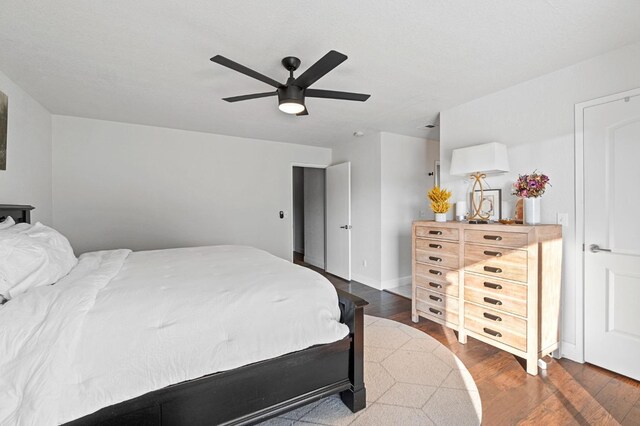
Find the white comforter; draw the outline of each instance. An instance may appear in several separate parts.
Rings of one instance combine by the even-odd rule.
[[[336,292],[328,281],[318,274],[253,248],[232,246],[207,247],[139,252],[117,250],[84,254],[72,272],[55,285],[33,289],[0,307],[0,424],[41,425],[64,423],[117,403],[172,384],[271,358],[312,346],[340,340],[348,334],[347,326],[340,324]]]

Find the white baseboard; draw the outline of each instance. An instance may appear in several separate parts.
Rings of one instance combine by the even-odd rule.
[[[352,273],[352,280],[353,280],[379,290],[382,290],[381,282],[380,281],[363,275],[355,274]]]
[[[560,353],[562,358],[566,358],[579,363],[584,363],[584,356],[583,351],[574,344],[562,341],[560,343]]]
[[[304,256],[303,261],[306,263],[316,267],[324,270],[325,268],[325,262],[324,258],[320,259],[321,258],[313,258],[308,256]]]
[[[386,289],[393,288],[409,284],[411,284],[412,280],[412,276],[410,275],[408,276],[400,277],[388,280],[383,281],[381,284],[381,289]]]
[[[378,280],[362,275],[356,274],[352,274],[352,279],[366,285],[376,289],[381,290],[392,288],[411,283],[412,277],[408,276],[382,281]]]

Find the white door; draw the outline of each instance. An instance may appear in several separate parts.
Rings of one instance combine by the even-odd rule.
[[[585,253],[584,260],[585,310],[585,361],[636,379],[640,380],[640,189],[640,95],[584,108],[584,183]]]
[[[351,197],[350,162],[335,165],[326,168],[326,272],[338,276],[347,280],[351,280]]]

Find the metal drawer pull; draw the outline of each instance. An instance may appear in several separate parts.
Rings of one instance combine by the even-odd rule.
[[[497,290],[501,290],[502,288],[502,286],[501,285],[489,282],[484,282],[484,287],[485,287]]]
[[[483,313],[483,316],[486,318],[490,319],[494,321],[498,321],[498,322],[502,321],[501,317],[488,313]]]
[[[493,267],[489,266],[484,266],[484,271],[495,273],[502,273],[502,269],[500,268]]]
[[[437,283],[431,282],[429,282],[429,286],[433,287],[434,288],[440,288],[438,289],[442,288],[442,285]]]
[[[488,235],[484,235],[484,239],[496,241],[501,241],[502,239],[502,237],[500,236]]]
[[[438,302],[442,302],[442,298],[431,295],[429,297],[430,299]]]
[[[429,234],[432,235],[442,235],[442,231],[429,231]]]
[[[442,312],[438,310],[433,308],[429,308],[429,311],[433,313],[438,315],[442,315]]]
[[[484,254],[488,256],[501,257],[502,255],[502,253],[501,252],[491,251],[484,251]]]
[[[502,302],[499,300],[487,297],[484,297],[483,300],[488,303],[495,305],[502,305]]]
[[[496,331],[492,330],[488,328],[483,328],[483,331],[486,333],[491,335],[495,337],[502,337],[502,334]]]
[[[440,271],[435,270],[431,269],[429,271],[430,273],[438,276],[442,275],[442,272]]]
[[[436,262],[442,262],[442,258],[437,257],[433,256],[429,256],[429,259]]]
[[[438,244],[429,244],[429,247],[432,248],[438,249],[442,249],[442,246]]]

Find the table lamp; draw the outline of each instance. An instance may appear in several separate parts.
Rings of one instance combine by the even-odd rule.
[[[506,145],[495,142],[493,142],[453,150],[450,171],[450,175],[471,176],[474,180],[472,191],[472,196],[478,187],[480,191],[479,203],[475,201],[477,197],[471,196],[471,200],[472,207],[469,215],[469,223],[488,223],[489,214],[483,213],[482,206],[484,201],[483,192],[484,190],[482,181],[487,175],[503,173],[509,171],[509,165]]]

